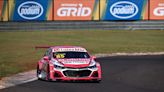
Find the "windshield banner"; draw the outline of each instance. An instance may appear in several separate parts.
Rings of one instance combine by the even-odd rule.
[[[41,20],[52,20],[52,0],[29,0],[31,1],[27,0],[10,0],[12,1],[8,0],[10,1],[10,6],[9,4],[11,12],[10,14],[11,18],[10,20],[17,21],[25,21],[38,20],[36,21]],[[14,9],[14,10],[11,9],[15,8]]]
[[[139,20],[147,18],[148,17],[145,17],[146,14],[144,13],[147,13],[145,9],[147,9],[146,7],[148,3],[147,4],[147,0],[100,0],[100,1],[101,20]]]

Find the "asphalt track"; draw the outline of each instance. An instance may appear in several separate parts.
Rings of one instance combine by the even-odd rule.
[[[119,56],[102,58],[96,59],[101,63],[103,74],[103,78],[101,82],[100,83],[96,83],[76,82],[77,83],[71,82],[50,82],[42,81],[38,80],[23,84],[8,88],[0,90],[0,92],[164,92],[164,55],[161,55],[157,56]]]

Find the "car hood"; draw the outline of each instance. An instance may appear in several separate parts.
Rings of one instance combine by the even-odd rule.
[[[58,59],[58,61],[64,65],[66,67],[71,67],[76,68],[85,67],[89,66],[91,59]]]

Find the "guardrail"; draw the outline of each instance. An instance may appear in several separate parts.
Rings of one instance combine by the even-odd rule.
[[[0,31],[38,31],[59,30],[92,30],[164,30],[164,21],[131,21],[127,22],[123,21],[115,21],[111,22],[107,21],[82,21],[84,22],[78,21],[59,21],[55,22],[49,21],[51,22],[1,22],[0,25]]]

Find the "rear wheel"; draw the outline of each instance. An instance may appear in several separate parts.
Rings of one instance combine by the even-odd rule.
[[[37,76],[38,80],[45,80],[46,78],[46,73],[47,72],[43,71],[43,69],[39,69],[39,64],[37,67]]]
[[[37,65],[37,77],[39,81],[41,79],[41,75],[39,74],[41,74],[41,70],[39,69],[39,65]]]
[[[39,69],[39,64],[37,67],[37,76],[38,80],[50,80],[49,66],[46,66],[48,67],[44,70],[45,69]]]

